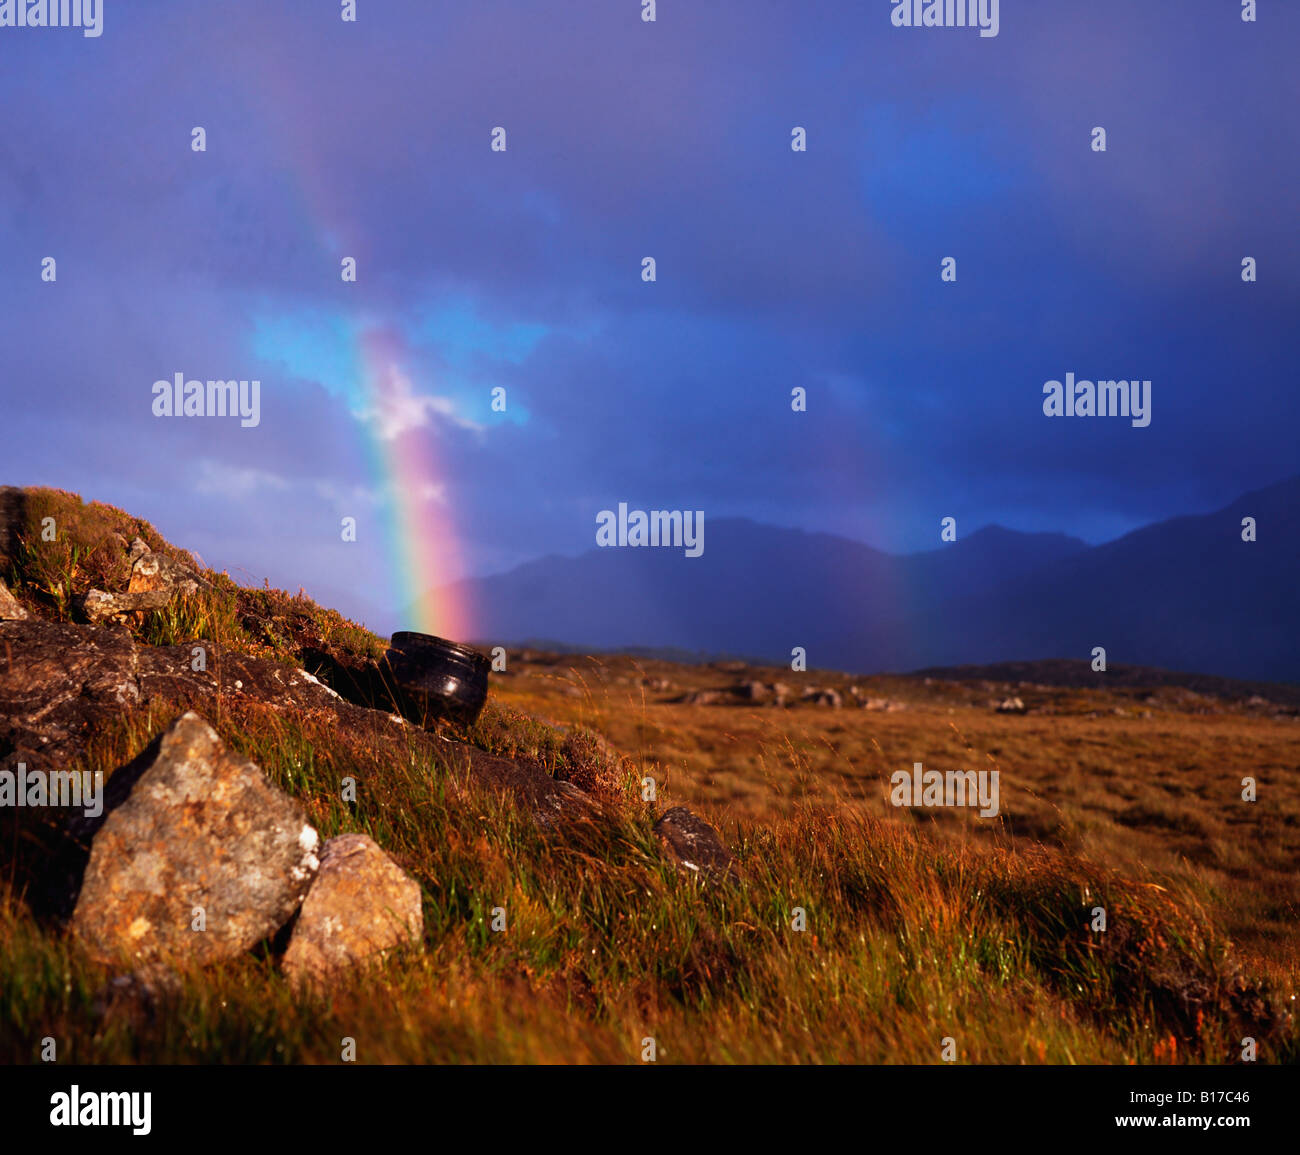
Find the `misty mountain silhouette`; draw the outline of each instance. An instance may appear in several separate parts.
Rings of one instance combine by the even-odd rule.
[[[1095,548],[1062,534],[1025,534],[993,525],[936,550],[894,556],[842,537],[727,519],[707,522],[704,555],[692,559],[670,548],[596,548],[576,558],[545,557],[497,575],[455,583],[452,595],[471,600],[480,641],[505,644],[548,637],[595,650],[648,646],[743,655],[785,664],[794,646],[804,646],[810,666],[866,673],[1040,658],[1089,658],[1094,646],[1105,646],[1108,661],[1261,680],[1300,680],[1300,476],[1245,495],[1216,514],[1171,518]],[[1242,541],[1242,518],[1256,518],[1258,541]]]

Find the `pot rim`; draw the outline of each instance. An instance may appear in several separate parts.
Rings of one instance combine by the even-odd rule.
[[[396,631],[391,635],[389,643],[390,649],[409,654],[403,643],[409,644],[414,642],[413,650],[435,648],[472,661],[490,664],[486,657],[470,646],[447,639],[440,636],[411,630]]]

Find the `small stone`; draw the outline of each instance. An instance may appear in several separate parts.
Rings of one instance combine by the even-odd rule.
[[[696,705],[715,705],[732,700],[731,694],[724,690],[698,690],[686,694],[680,700],[683,704]]]
[[[678,806],[667,810],[652,827],[655,832],[682,867],[706,877],[725,876],[734,867],[734,858],[722,841],[716,829],[685,807]]]
[[[320,985],[332,976],[404,942],[421,942],[423,931],[421,888],[371,838],[359,832],[335,836],[324,844],[319,872],[304,902],[282,962],[284,971],[295,986]]]

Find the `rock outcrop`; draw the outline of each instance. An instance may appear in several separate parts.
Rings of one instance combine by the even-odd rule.
[[[0,752],[28,760],[34,769],[63,770],[83,749],[90,735],[109,718],[141,702],[140,663],[136,645],[126,631],[90,628],[28,620],[0,623]]]
[[[205,668],[195,672],[195,645],[156,647],[136,643],[126,629],[33,621],[0,622],[0,755],[42,770],[65,770],[81,755],[95,734],[125,710],[154,702],[181,703],[202,712],[216,712],[218,694],[227,702],[243,700],[274,710],[325,717],[358,733],[404,725],[400,716],[351,704],[307,672],[201,642]],[[572,784],[556,780],[536,760],[499,758],[470,745],[411,728],[410,740],[432,751],[456,769],[507,792],[549,826],[562,817],[590,817],[599,812],[599,804]]]
[[[127,591],[114,593],[91,588],[79,601],[78,609],[90,623],[95,624],[130,615],[142,616],[147,611],[164,608],[176,597],[194,595],[207,585],[193,568],[166,555],[153,552],[143,539],[136,537],[128,548],[131,569]]]
[[[504,792],[529,811],[542,826],[551,827],[564,820],[597,819],[602,811],[599,802],[571,783],[556,779],[535,761],[521,758],[507,758],[490,754],[470,746],[443,740],[442,754],[448,761],[454,773],[461,773]]]
[[[272,708],[339,712],[338,696],[305,673],[233,651],[220,651],[209,643],[196,644],[204,660],[199,664],[194,646],[157,647],[137,644],[126,629],[45,622],[33,620],[0,623],[0,753],[29,758],[35,769],[63,770],[84,751],[88,741],[103,725],[127,708],[147,704],[151,699],[184,700],[204,711],[215,704],[216,694],[253,697]]]

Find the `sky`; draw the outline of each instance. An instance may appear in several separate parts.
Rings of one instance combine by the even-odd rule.
[[[102,36],[65,28],[0,29],[0,483],[55,486],[122,507],[240,580],[299,588],[387,632],[423,590],[545,556],[593,549],[597,513],[623,502],[841,534],[896,553],[937,547],[941,518],[1105,541],[1162,518],[1209,511],[1299,471],[1297,364],[1300,5],[1262,0],[1253,24],[1229,0],[1002,2],[997,37],[964,28],[894,28],[889,0],[662,0],[648,23],[639,0],[360,0],[352,23],[333,0],[103,0]],[[1075,376],[1151,380],[1152,423],[1044,417],[1043,383]],[[182,378],[260,380],[260,419],[155,416],[154,382]],[[432,598],[425,625],[469,637],[473,624]],[[1242,282],[1242,258],[1257,259],[1258,281]],[[956,281],[941,280],[943,258],[956,258]]]

